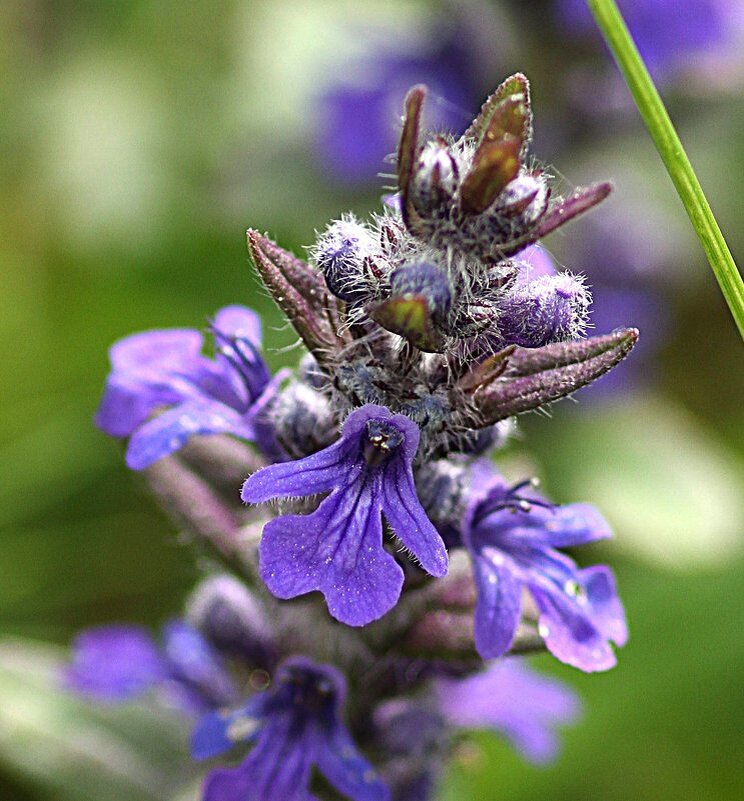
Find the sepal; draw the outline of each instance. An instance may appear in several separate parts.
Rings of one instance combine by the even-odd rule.
[[[404,222],[409,228],[414,211],[410,199],[410,193],[415,171],[421,152],[420,136],[421,118],[426,91],[426,87],[422,85],[416,85],[408,93],[404,102],[404,119],[398,151],[397,166],[398,182],[401,199],[401,210]]]
[[[328,290],[323,279],[307,263],[281,248],[253,229],[247,231],[248,248],[257,271],[272,297],[287,317],[309,350],[321,365],[334,357],[350,340],[338,334],[342,324],[342,313],[340,303]]]
[[[491,120],[506,100],[518,100],[524,109],[522,120],[521,138],[526,144],[531,139],[532,131],[532,119],[529,83],[526,77],[521,73],[516,73],[503,81],[491,96],[484,103],[478,115],[464,133],[461,139],[473,139],[480,141],[484,138],[491,124]]]
[[[535,409],[566,396],[591,383],[622,361],[635,346],[638,336],[638,329],[626,328],[604,335],[577,341],[553,343],[539,348],[516,348],[499,353],[474,368],[460,380],[459,387],[471,396],[475,413],[469,423],[475,427],[482,427],[514,415]]]

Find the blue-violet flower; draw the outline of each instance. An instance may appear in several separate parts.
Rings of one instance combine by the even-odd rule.
[[[509,649],[520,621],[523,587],[529,591],[539,610],[539,630],[549,651],[559,660],[588,672],[610,669],[617,661],[609,641],[621,646],[628,640],[623,608],[617,596],[613,577],[609,568],[600,565],[580,570],[571,559],[555,548],[575,546],[611,536],[607,523],[593,506],[582,504],[553,506],[536,499],[525,499],[499,477],[493,480],[483,499],[472,503],[465,517],[462,538],[471,555],[477,590],[475,617],[475,641],[478,652],[485,659],[499,657]]]
[[[155,330],[136,334],[118,342],[109,350],[112,367],[96,417],[97,426],[114,437],[130,437],[125,460],[131,469],[140,470],[183,447],[192,435],[226,433],[257,443],[272,455],[276,455],[276,446],[269,425],[261,419],[261,414],[275,394],[277,385],[283,376],[277,375],[272,382],[267,366],[258,352],[261,336],[259,319],[253,311],[239,306],[229,306],[218,311],[212,326],[216,347],[215,359],[208,358],[201,353],[203,338],[199,331],[190,329]],[[167,407],[167,411],[150,419],[155,412]]]
[[[570,724],[580,715],[581,701],[571,688],[556,679],[538,674],[519,659],[507,658],[491,664],[484,672],[462,679],[439,678],[435,686],[441,712],[448,723],[459,728],[474,729],[488,728],[503,733],[524,758],[536,764],[544,764],[556,758],[559,748],[559,741],[554,729],[559,724]]]
[[[72,647],[73,659],[63,672],[63,685],[80,695],[110,702],[121,702],[133,699],[151,690],[160,691],[169,703],[187,712],[198,713],[237,701],[237,691],[221,659],[200,633],[180,619],[164,625],[162,647],[157,644],[146,629],[133,625],[108,625],[85,630],[76,637]]]
[[[303,459],[269,466],[248,477],[242,491],[243,501],[256,503],[279,497],[330,493],[312,514],[280,516],[266,524],[260,546],[260,572],[270,591],[280,598],[291,598],[318,589],[326,598],[331,615],[348,625],[363,625],[377,619],[394,606],[400,594],[404,576],[394,557],[383,548],[381,511],[398,538],[429,574],[440,577],[447,573],[447,555],[443,541],[427,517],[417,497],[411,467],[420,437],[417,425],[403,415],[394,415],[385,407],[368,404],[348,415],[340,439],[329,447]]]
[[[346,691],[345,682],[340,673],[330,666],[317,664],[308,659],[298,657],[285,662],[278,670],[274,687],[254,695],[241,707],[229,713],[217,712],[203,717],[192,735],[192,753],[195,759],[205,759],[225,752],[239,741],[254,745],[248,757],[239,767],[213,770],[206,779],[203,801],[318,801],[309,788],[313,766],[340,793],[353,801],[388,801],[390,794],[369,763],[361,756],[340,717]]]

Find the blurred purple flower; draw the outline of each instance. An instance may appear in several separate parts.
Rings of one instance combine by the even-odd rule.
[[[121,702],[135,698],[151,690],[161,690],[169,702],[187,712],[198,713],[235,701],[238,693],[230,677],[216,652],[198,632],[183,621],[175,620],[164,626],[162,646],[157,644],[146,629],[132,625],[111,625],[88,629],[77,636],[72,647],[72,661],[63,671],[63,682],[65,687],[83,696],[109,702]]]
[[[113,345],[110,352],[112,367],[95,420],[98,427],[114,437],[130,437],[125,460],[131,469],[140,470],[183,447],[190,437],[197,434],[228,433],[247,440],[255,441],[269,453],[276,455],[276,447],[270,427],[260,416],[274,396],[282,374],[272,381],[267,367],[260,354],[260,320],[253,311],[239,306],[228,306],[218,312],[212,325],[217,351],[213,360],[201,354],[203,339],[201,332],[189,329],[156,330],[130,336]],[[172,407],[151,419],[152,414],[165,407]]]
[[[430,801],[435,795],[435,787],[446,763],[449,741],[449,736],[446,723],[441,713],[432,707],[429,699],[398,697],[384,701],[374,711],[375,736],[374,740],[376,749],[383,757],[382,773],[395,801]]]
[[[480,41],[484,26],[490,30],[494,23],[487,8],[478,8],[480,31],[459,7],[448,8],[449,19],[435,21],[433,30],[427,30],[421,40],[412,45],[410,37],[394,32],[372,52],[355,62],[347,62],[337,83],[327,86],[317,99],[318,126],[315,147],[325,173],[341,184],[377,183],[379,172],[390,172],[384,158],[395,151],[400,129],[400,117],[406,92],[414,84],[425,83],[438,101],[427,110],[426,126],[433,130],[460,134],[468,124],[471,112],[478,108],[482,100],[483,78],[493,71],[494,50],[484,50]],[[503,50],[506,36],[502,27],[499,31]]]
[[[567,247],[565,258],[585,275],[592,289],[591,319],[593,328],[600,332],[610,331],[630,323],[642,332],[633,359],[626,360],[610,373],[583,393],[587,398],[613,400],[640,386],[652,383],[659,372],[650,365],[650,361],[667,339],[673,320],[672,306],[669,302],[669,293],[682,290],[690,279],[690,238],[678,215],[673,214],[651,196],[647,178],[626,170],[618,175],[618,197],[586,220],[580,232]]]
[[[514,658],[507,658],[494,663],[481,673],[461,680],[440,678],[435,686],[441,712],[449,724],[460,728],[475,729],[489,728],[504,734],[525,759],[537,764],[544,764],[555,759],[559,749],[559,741],[554,730],[558,725],[573,723],[581,713],[580,699],[572,689],[555,679],[537,674],[522,661]]]
[[[508,651],[520,622],[523,588],[529,591],[539,609],[539,630],[549,651],[558,659],[587,672],[610,669],[617,660],[609,641],[623,646],[627,638],[624,612],[617,596],[612,572],[603,565],[582,569],[556,548],[576,546],[611,536],[609,526],[594,507],[583,504],[554,506],[523,490],[524,484],[510,488],[502,478],[495,476],[483,492],[478,491],[466,514],[463,529],[463,541],[471,555],[477,591],[475,615],[475,645],[484,659],[499,657]]]
[[[243,706],[229,713],[217,712],[203,717],[192,735],[192,753],[195,759],[205,759],[223,753],[239,742],[254,745],[251,753],[238,768],[214,769],[207,777],[203,797],[204,801],[274,801],[317,801],[309,789],[313,767],[341,794],[352,801],[388,801],[390,794],[369,763],[361,756],[340,717],[345,697],[345,681],[339,672],[327,665],[318,665],[307,659],[295,658],[286,662],[279,668],[273,688],[253,695]]]
[[[383,547],[381,513],[402,543],[430,574],[442,577],[447,571],[447,556],[444,543],[419,503],[413,480],[412,465],[420,437],[417,425],[403,415],[393,415],[387,408],[369,404],[349,414],[337,443],[303,459],[269,466],[248,477],[241,493],[244,502],[257,503],[279,497],[312,495],[331,492],[311,515],[283,515],[266,524],[260,546],[260,570],[269,590],[280,598],[291,598],[318,589],[325,595],[331,615],[350,625],[363,625],[382,616],[397,603],[403,583],[403,570]]]
[[[657,79],[666,77],[682,68],[690,68],[690,59],[728,46],[731,14],[739,4],[737,0],[619,0],[618,5],[648,67]],[[559,25],[575,34],[599,36],[596,25],[587,7],[585,0],[555,0],[555,17]]]

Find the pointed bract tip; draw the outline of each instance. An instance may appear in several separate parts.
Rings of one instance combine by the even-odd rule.
[[[478,420],[473,421],[475,427],[492,424],[505,418],[541,407],[562,398],[591,383],[619,364],[630,352],[637,342],[639,331],[634,328],[616,329],[608,334],[575,341],[553,343],[539,348],[518,347],[506,356],[506,366],[499,364],[499,370],[485,369],[478,374],[477,368],[471,372],[462,388],[471,393],[475,405],[478,409]]]

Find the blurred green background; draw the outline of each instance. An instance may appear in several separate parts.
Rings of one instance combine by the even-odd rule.
[[[516,68],[527,72],[533,83],[539,156],[554,163],[569,184],[614,177],[624,208],[641,208],[644,226],[620,225],[613,230],[631,252],[648,253],[649,237],[669,246],[664,272],[652,281],[669,324],[633,379],[609,393],[581,393],[546,416],[527,416],[505,458],[513,472],[535,471],[556,499],[596,502],[616,526],[616,541],[591,555],[616,566],[632,634],[616,671],[588,677],[539,657],[535,663],[571,683],[587,701],[584,721],[565,732],[563,755],[554,766],[535,771],[493,736],[477,735],[462,744],[442,791],[443,799],[740,800],[744,795],[744,565],[741,546],[744,376],[741,343],[665,173],[600,49],[566,41],[551,23],[546,3],[323,2],[82,0],[4,0],[0,5],[0,381],[0,547],[0,799],[190,799],[199,774],[189,766],[184,731],[141,710],[94,710],[56,692],[48,681],[59,651],[82,626],[118,620],[155,624],[176,613],[199,571],[192,555],[122,461],[120,447],[92,427],[112,341],[138,329],[199,325],[222,304],[247,303],[263,313],[271,365],[297,362],[291,336],[250,272],[244,240],[247,225],[264,231],[298,253],[331,218],[350,208],[362,215],[378,204],[383,182],[332,182],[317,157],[318,95],[355,58],[374,56],[375,41],[397,41],[405,54],[423,48],[430,23],[453,12],[489,20],[493,63],[479,62],[485,92]],[[737,66],[726,83],[684,80],[667,87],[673,114],[735,255],[744,260],[740,175],[744,172],[744,80]],[[583,221],[545,244],[570,267],[571,238],[582,238]],[[587,75],[603,75],[621,100],[613,105],[587,89],[577,105]],[[465,122],[478,106],[460,109]]]

